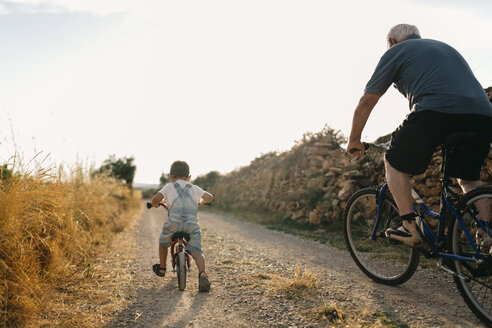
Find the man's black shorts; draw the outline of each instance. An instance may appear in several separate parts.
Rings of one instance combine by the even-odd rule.
[[[480,169],[489,152],[492,135],[492,117],[470,114],[449,114],[427,110],[410,113],[402,124],[393,132],[390,146],[386,153],[386,159],[390,165],[399,171],[413,175],[421,174],[425,172],[437,147],[442,144],[447,135],[457,132],[476,132],[479,136],[479,140],[483,141],[473,146],[457,151],[453,157],[448,168],[450,176],[471,181],[479,180],[480,174]]]

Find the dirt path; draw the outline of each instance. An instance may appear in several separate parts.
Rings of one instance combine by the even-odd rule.
[[[305,240],[231,217],[208,213],[200,213],[200,221],[203,232],[203,245],[212,286],[210,293],[197,293],[197,271],[194,265],[189,276],[187,289],[183,292],[178,291],[175,274],[171,272],[163,279],[154,275],[150,266],[158,261],[157,238],[164,220],[164,209],[144,211],[138,228],[129,234],[128,238],[135,238],[135,259],[128,265],[134,277],[127,289],[130,304],[116,313],[108,327],[295,327],[330,327],[330,321],[316,319],[312,312],[325,304],[334,303],[349,312],[367,309],[372,317],[382,313],[393,321],[405,323],[412,327],[481,327],[480,323],[466,306],[455,288],[451,277],[444,273],[419,269],[410,281],[398,287],[389,287],[374,283],[362,274],[347,253],[319,243]],[[291,277],[297,266],[312,271],[319,280],[318,288],[315,293],[287,295],[275,289],[276,277]]]

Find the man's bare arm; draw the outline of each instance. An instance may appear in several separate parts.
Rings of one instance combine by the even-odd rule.
[[[361,98],[354,112],[351,131],[347,148],[347,152],[354,148],[360,150],[359,156],[364,153],[364,147],[361,141],[362,132],[366,124],[368,118],[373,109],[381,96],[380,94],[372,93],[365,93]]]

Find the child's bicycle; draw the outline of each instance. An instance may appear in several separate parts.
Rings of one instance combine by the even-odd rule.
[[[184,232],[176,232],[171,236],[172,243],[170,249],[171,253],[171,257],[173,272],[177,272],[178,283],[178,287],[180,291],[185,290],[186,286],[186,276],[190,269],[190,255],[186,251],[187,242],[190,240],[189,234]],[[167,204],[163,203],[159,203],[159,205],[167,209],[168,208]],[[151,203],[147,203],[147,207],[149,210],[152,206]]]
[[[420,252],[427,258],[435,258],[439,268],[453,275],[459,291],[469,307],[478,318],[488,325],[492,325],[492,243],[490,226],[492,209],[492,185],[484,185],[460,196],[449,188],[450,180],[447,169],[449,156],[458,148],[476,141],[478,137],[473,133],[459,133],[449,136],[441,147],[443,159],[441,169],[443,176],[441,180],[441,208],[439,213],[431,211],[412,188],[412,195],[415,202],[414,209],[419,215],[416,221],[424,246],[420,248],[412,248],[403,244],[399,245],[390,244],[385,234],[386,229],[399,227],[402,223],[396,204],[389,191],[386,183],[377,188],[366,188],[358,191],[351,196],[344,211],[344,231],[346,243],[352,257],[358,266],[365,274],[376,282],[391,285],[397,285],[406,282],[414,273],[418,265]],[[428,217],[439,220],[437,231],[433,231],[425,221]],[[481,227],[486,234],[484,239],[476,238],[476,232]],[[366,149],[370,147],[387,148],[386,144],[365,144]]]

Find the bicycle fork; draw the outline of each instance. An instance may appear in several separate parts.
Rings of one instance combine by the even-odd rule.
[[[176,266],[177,268],[177,257],[178,257],[180,253],[184,253],[185,263],[185,267],[187,272],[189,272],[192,270],[190,269],[191,265],[190,255],[185,249],[186,243],[187,242],[180,239],[178,239],[172,244],[171,249],[172,265],[173,269],[172,272],[175,273],[177,272]],[[176,245],[177,243],[177,251],[175,251]]]

